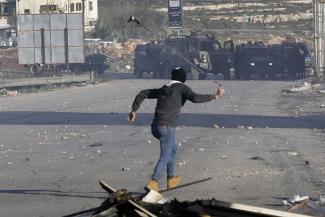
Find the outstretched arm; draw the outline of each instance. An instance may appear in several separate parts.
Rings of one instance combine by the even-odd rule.
[[[209,102],[209,101],[218,99],[220,97],[224,96],[225,93],[224,88],[222,85],[217,91],[217,93],[215,94],[198,94],[193,91],[189,88],[186,91],[186,98],[190,101],[194,103],[200,103]]]
[[[130,123],[134,123],[134,122],[136,118],[136,112],[140,107],[141,103],[147,98],[148,99],[156,99],[158,96],[158,89],[149,89],[145,90],[142,90],[135,98],[134,102],[133,102],[131,111],[129,115],[128,120]]]

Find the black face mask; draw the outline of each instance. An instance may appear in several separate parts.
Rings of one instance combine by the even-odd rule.
[[[173,69],[172,73],[171,71],[172,75],[171,79],[174,80],[179,81],[183,83],[185,83],[186,79],[186,71],[182,68],[178,67],[174,69]]]

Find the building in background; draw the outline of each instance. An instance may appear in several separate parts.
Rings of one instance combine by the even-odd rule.
[[[10,47],[14,45],[15,43],[16,37],[14,28],[16,20],[15,18],[16,12],[16,1],[14,0],[0,0],[0,47]]]
[[[0,0],[0,26],[10,25],[14,25],[15,21],[16,7],[16,1],[14,0]]]
[[[85,7],[84,12],[85,31],[88,32],[94,31],[95,25],[98,18],[98,5],[97,0],[36,0],[38,1],[32,0],[16,0],[16,4],[17,14],[31,14],[54,13],[83,13],[83,3]]]

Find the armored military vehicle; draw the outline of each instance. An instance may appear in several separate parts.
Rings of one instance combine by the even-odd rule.
[[[154,77],[163,78],[169,78],[172,68],[176,67],[183,67],[189,74],[188,78],[197,79],[205,79],[208,73],[222,75],[227,80],[231,78],[230,69],[234,68],[234,75],[236,79],[283,79],[281,80],[305,78],[305,71],[312,67],[311,60],[312,60],[310,48],[304,43],[300,43],[284,42],[280,44],[267,45],[262,42],[250,42],[235,46],[232,40],[226,41],[223,45],[213,37],[205,36],[198,36],[196,33],[189,36],[174,36],[167,39],[161,43],[149,43],[142,45],[138,45],[135,51],[135,74],[141,78],[144,72],[149,72],[153,73]]]
[[[144,72],[153,72],[154,77],[165,78],[169,78],[171,70],[175,67],[183,67],[190,74],[188,78],[197,79],[205,79],[208,73],[219,74],[223,74],[226,79],[229,79],[229,71],[234,58],[234,43],[231,41],[226,41],[223,47],[220,42],[213,37],[205,36],[199,36],[193,33],[189,36],[173,36],[160,43],[149,43],[142,45],[138,45],[135,51],[135,57],[134,70],[136,77],[142,77]]]
[[[159,74],[161,69],[160,62],[160,56],[163,46],[163,45],[156,42],[150,42],[150,43],[138,45],[135,50],[134,71],[136,77],[140,78],[142,77],[144,73],[151,73],[155,76],[153,77],[158,77]]]
[[[280,44],[266,45],[261,42],[249,42],[246,44],[239,45],[236,47],[235,64],[235,74],[237,79],[297,79],[305,77],[306,67],[307,69],[306,62],[310,57],[310,52],[305,43],[290,43],[284,42]]]

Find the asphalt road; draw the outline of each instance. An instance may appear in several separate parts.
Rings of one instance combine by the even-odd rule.
[[[138,112],[138,118],[135,125],[129,125],[126,120],[133,99],[138,91],[144,88],[159,87],[167,81],[159,80],[113,80],[106,83],[91,86],[63,89],[51,92],[39,93],[0,98],[0,216],[60,216],[100,205],[106,195],[98,184],[97,180],[103,180],[118,189],[125,188],[134,192],[143,192],[143,188],[150,177],[159,154],[159,144],[151,135],[149,128],[155,104],[154,100],[145,100]],[[186,103],[182,111],[181,124],[177,131],[178,149],[177,174],[182,175],[185,183],[212,176],[211,181],[166,193],[168,197],[187,200],[215,198],[221,200],[237,202],[278,209],[285,209],[282,205],[282,200],[297,194],[315,197],[325,193],[325,162],[324,139],[325,117],[319,114],[301,114],[296,112],[297,104],[305,101],[282,96],[281,90],[293,84],[292,82],[269,81],[225,81],[226,96],[222,100],[201,104]],[[195,91],[203,93],[213,93],[217,85],[211,81],[188,81],[188,85]],[[164,176],[160,182],[163,189],[166,184]]]

